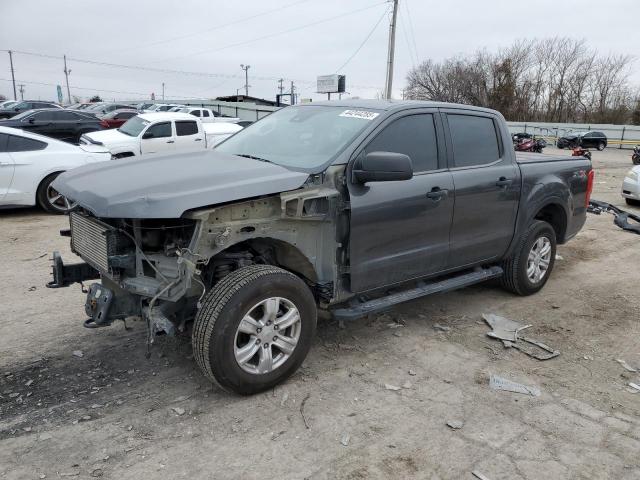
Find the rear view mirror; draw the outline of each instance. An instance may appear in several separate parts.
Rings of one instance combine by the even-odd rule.
[[[372,152],[367,154],[356,162],[353,169],[353,176],[356,181],[360,183],[387,181],[398,181],[411,179],[413,175],[412,163],[410,157],[404,154],[389,152]]]

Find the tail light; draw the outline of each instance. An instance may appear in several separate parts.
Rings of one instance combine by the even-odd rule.
[[[595,176],[595,172],[592,168],[588,173],[587,178],[587,187],[585,199],[585,207],[588,207],[593,189]]]
[[[105,128],[109,128],[109,125],[107,121],[103,120],[101,120],[100,123],[101,126]]]

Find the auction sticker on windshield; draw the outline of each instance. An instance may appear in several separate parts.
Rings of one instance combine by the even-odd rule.
[[[369,111],[357,110],[346,110],[339,115],[339,116],[343,117],[356,118],[367,120],[372,120],[379,116],[379,113]]]

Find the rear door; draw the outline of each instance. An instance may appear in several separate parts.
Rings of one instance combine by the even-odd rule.
[[[46,111],[41,111],[33,113],[23,120],[24,125],[23,129],[28,131],[34,133],[55,137],[56,133],[53,123],[53,112],[48,110]]]
[[[446,111],[445,120],[449,158],[449,165],[455,187],[455,203],[451,233],[451,246],[449,258],[449,268],[455,268],[501,257],[506,252],[515,230],[515,222],[520,194],[520,170],[514,163],[514,154],[505,150],[512,147],[503,139],[499,125],[500,119],[489,113],[451,109]]]
[[[187,152],[204,149],[205,145],[204,131],[200,128],[196,120],[181,120],[175,121],[176,135],[176,150],[183,152]]]
[[[141,140],[141,155],[152,155],[169,153],[175,150],[175,136],[171,121],[156,123],[150,126],[142,133]]]
[[[420,109],[392,116],[379,126],[367,140],[352,162],[362,155],[376,151],[382,151],[406,154],[412,159],[414,175],[410,180],[385,182],[349,183],[350,203],[350,270],[352,291],[361,292],[437,273],[445,268],[449,247],[449,233],[453,211],[453,183],[451,174],[446,168],[444,140],[440,118],[435,109]]]
[[[8,153],[7,146],[9,135],[0,132],[0,201],[2,201],[11,187],[13,176],[14,176],[15,166],[14,162],[10,154]]]

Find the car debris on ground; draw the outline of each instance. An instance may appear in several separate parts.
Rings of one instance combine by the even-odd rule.
[[[482,316],[485,321],[493,330],[487,333],[487,336],[501,340],[505,348],[514,348],[534,358],[542,361],[557,357],[561,353],[546,344],[539,341],[519,334],[519,332],[531,327],[533,325],[524,325],[500,316],[492,314],[483,314]]]
[[[634,214],[621,209],[609,203],[591,199],[587,211],[594,214],[599,215],[602,213],[610,213],[614,215],[614,224],[623,229],[640,235],[640,215]]]
[[[489,384],[491,389],[498,390],[506,391],[528,395],[536,397],[541,395],[539,388],[533,386],[529,386],[522,384],[514,382],[505,378],[495,375],[491,374]]]

